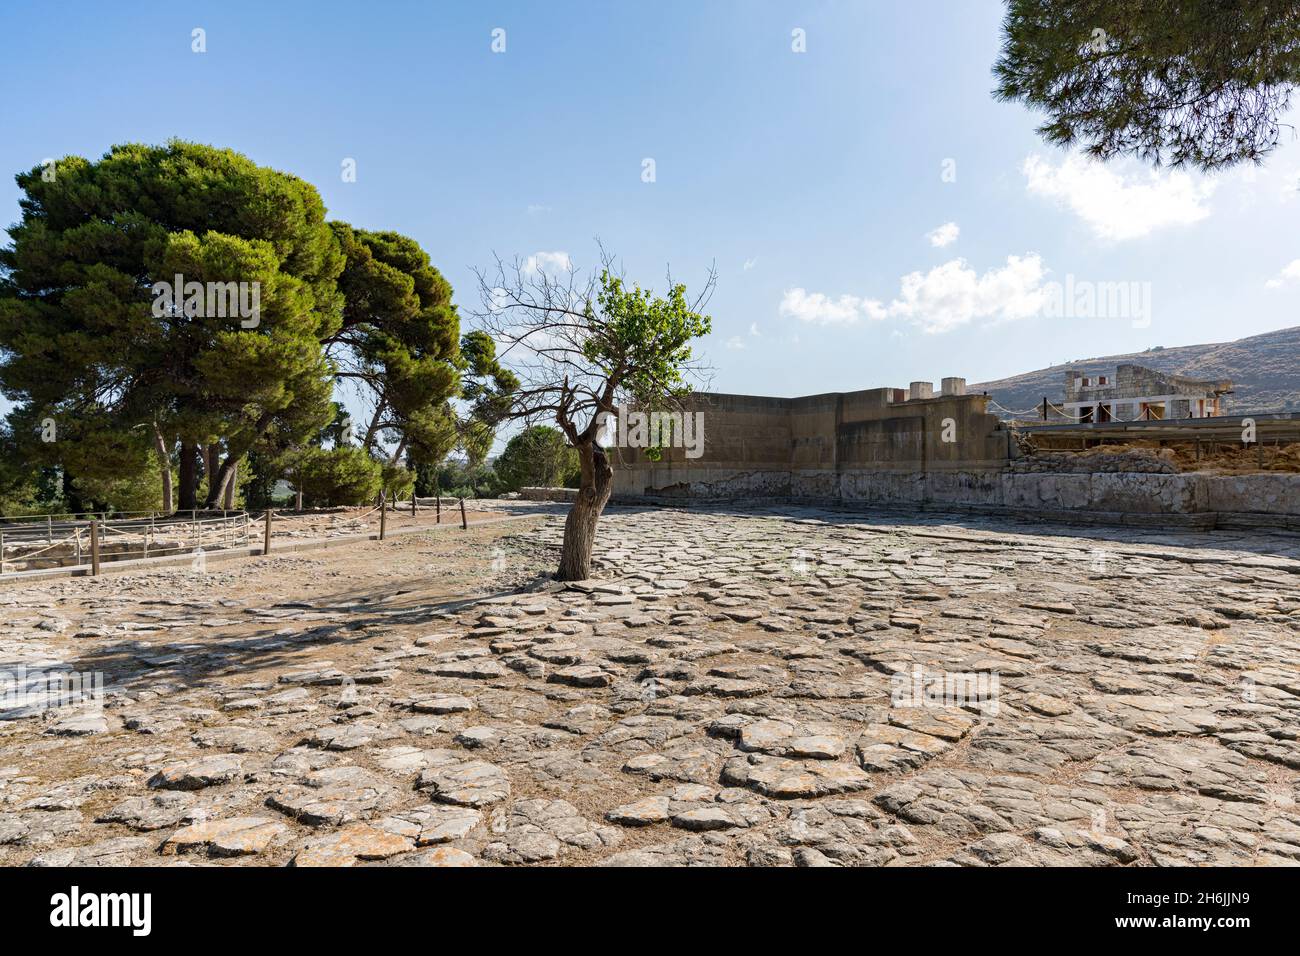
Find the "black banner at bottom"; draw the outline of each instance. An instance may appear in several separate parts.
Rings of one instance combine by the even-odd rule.
[[[259,942],[333,940],[342,928],[391,934],[488,918],[498,946],[513,932],[533,941],[558,919],[578,922],[585,938],[596,939],[606,926],[625,935],[630,927],[690,918],[692,940],[714,931],[730,940],[750,929],[757,935],[780,923],[812,929],[849,917],[883,930],[923,931],[932,942],[948,931],[963,938],[992,929],[1053,931],[1058,939],[1199,934],[1227,943],[1238,933],[1287,927],[1284,908],[1294,909],[1294,875],[1283,869],[958,869],[954,868],[829,870],[721,869],[534,869],[486,868],[421,873],[407,867],[318,870],[214,866],[143,869],[0,869],[0,915],[10,944],[29,936],[78,937],[79,942],[102,940],[126,945],[202,941],[195,929],[224,934],[253,933]]]

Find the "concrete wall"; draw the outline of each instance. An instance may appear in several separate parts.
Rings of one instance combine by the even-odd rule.
[[[1007,513],[1027,517],[1082,521],[1143,523],[1149,526],[1249,526],[1300,531],[1300,474],[1268,474],[1236,476],[1118,472],[1061,474],[1021,473],[1005,470],[913,472],[847,470],[839,472],[803,473],[796,476],[791,493],[767,493],[769,489],[756,487],[747,495],[729,487],[724,494],[711,494],[701,485],[697,494],[680,496],[701,501],[754,498],[789,500],[803,503],[929,510],[968,510]],[[620,496],[620,500],[633,501],[636,496]],[[1200,522],[1174,519],[1208,519]]]
[[[640,448],[611,448],[616,496],[695,497],[788,496],[801,497],[837,497],[841,472],[856,470],[914,472],[1003,467],[1015,451],[1014,442],[995,416],[984,411],[988,399],[981,395],[951,395],[907,401],[901,389],[886,388],[847,393],[833,393],[789,399],[716,394],[694,396],[686,407],[703,415],[704,449],[701,457],[688,459],[685,448],[665,448],[659,461],[650,460]]]
[[[1158,525],[1160,516],[1202,517],[1212,525],[1216,516],[1233,516],[1241,523],[1300,528],[1300,474],[1268,474],[1237,476],[1115,471],[1053,473],[1011,466],[1018,453],[1012,436],[985,409],[985,396],[952,395],[906,401],[902,389],[879,389],[787,399],[726,395],[697,395],[690,408],[703,412],[704,450],[700,458],[688,459],[683,448],[665,448],[659,461],[649,460],[641,449],[612,449],[616,501],[671,501],[784,500],[878,507],[974,509],[1086,520],[1122,519]],[[955,433],[955,441],[943,441],[945,428]]]

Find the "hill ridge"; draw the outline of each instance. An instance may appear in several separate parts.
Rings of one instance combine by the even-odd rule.
[[[1118,364],[1137,364],[1159,371],[1207,379],[1232,379],[1235,391],[1228,399],[1228,411],[1278,412],[1300,410],[1300,325],[1226,342],[1171,347],[1078,360],[968,386],[971,392],[987,392],[1003,407],[1018,411],[1039,406],[1044,396],[1059,405],[1064,393],[1064,372],[1069,370],[1088,375],[1112,373]]]

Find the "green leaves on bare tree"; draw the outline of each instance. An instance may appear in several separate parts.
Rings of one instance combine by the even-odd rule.
[[[666,297],[627,284],[616,274],[612,257],[603,252],[602,270],[582,278],[574,267],[551,272],[518,260],[509,265],[498,259],[493,272],[478,272],[482,308],[475,316],[480,329],[501,347],[501,359],[518,377],[508,417],[532,424],[554,423],[577,453],[581,472],[578,497],[567,519],[557,578],[575,581],[589,576],[596,526],[612,491],[612,468],[597,440],[605,416],[621,404],[655,407],[677,400],[688,391],[687,377],[703,371],[692,355],[690,341],[709,332],[712,320],[701,311],[717,281],[711,269],[700,296],[688,301],[685,287],[669,278]]]

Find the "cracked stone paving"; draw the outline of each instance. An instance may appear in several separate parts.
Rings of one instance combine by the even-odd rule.
[[[945,516],[903,519],[789,508],[755,511],[610,509],[600,523],[594,579],[563,587],[549,581],[563,525],[553,513],[509,525],[210,565],[0,586],[0,671],[26,675],[7,689],[0,721],[0,865],[512,866],[1289,865],[1300,862],[1300,554],[1295,537],[1061,528]],[[34,678],[57,671],[102,675],[103,692],[45,707]]]

